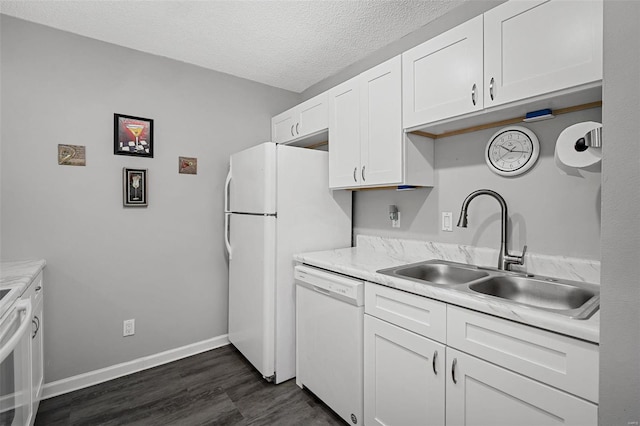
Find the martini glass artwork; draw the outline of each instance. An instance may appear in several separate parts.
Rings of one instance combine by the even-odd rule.
[[[126,128],[132,133],[135,138],[135,149],[136,151],[141,150],[144,148],[143,147],[139,145],[139,137],[144,129],[144,125],[136,124],[126,124]]]

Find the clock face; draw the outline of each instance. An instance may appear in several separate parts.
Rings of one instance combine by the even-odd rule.
[[[500,129],[488,142],[485,153],[486,161],[490,169],[497,174],[504,176],[513,176],[521,174],[527,171],[534,165],[538,158],[539,154],[539,142],[536,136],[533,132],[526,128],[518,126],[513,126]]]

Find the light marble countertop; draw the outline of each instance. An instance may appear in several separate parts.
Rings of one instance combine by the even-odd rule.
[[[442,256],[432,255],[426,258],[423,253],[402,252],[381,249],[380,245],[374,247],[365,244],[363,246],[293,255],[296,261],[405,291],[522,323],[599,344],[600,314],[599,310],[587,320],[575,320],[558,314],[524,306],[519,306],[493,298],[461,292],[451,288],[423,284],[408,280],[376,273],[377,270],[431,259],[448,260]]]
[[[7,290],[12,290],[0,302],[0,319],[13,304],[24,292],[33,280],[46,265],[45,260],[26,260],[22,261],[0,261],[0,289]]]

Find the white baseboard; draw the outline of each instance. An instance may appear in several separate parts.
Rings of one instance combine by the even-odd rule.
[[[42,399],[46,399],[108,381],[117,378],[154,367],[181,359],[229,344],[228,335],[224,334],[213,338],[170,350],[101,369],[81,374],[53,382],[44,384],[42,392]]]

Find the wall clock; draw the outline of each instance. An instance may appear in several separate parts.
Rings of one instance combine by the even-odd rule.
[[[540,148],[538,139],[532,131],[522,126],[510,126],[501,129],[492,136],[487,144],[485,152],[485,159],[488,166],[494,173],[503,176],[516,176],[524,173],[530,169],[536,162],[539,156]]]

